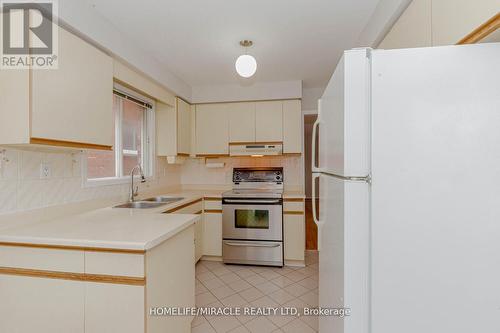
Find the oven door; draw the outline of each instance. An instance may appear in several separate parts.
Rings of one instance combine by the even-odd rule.
[[[271,199],[223,198],[223,238],[235,240],[263,240],[272,241],[270,240],[282,241],[282,216],[283,212],[282,203],[282,199]]]

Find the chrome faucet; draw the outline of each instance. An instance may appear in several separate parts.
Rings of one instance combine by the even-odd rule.
[[[145,183],[146,181],[143,171],[143,170],[140,164],[137,164],[131,171],[131,175],[130,173],[131,179],[131,184],[129,200],[130,202],[134,202],[135,201],[134,199],[138,194],[138,187],[137,185],[134,190],[134,174],[137,169],[139,169],[141,178],[141,183]]]

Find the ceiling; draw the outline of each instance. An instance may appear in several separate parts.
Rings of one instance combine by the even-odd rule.
[[[303,80],[304,88],[321,87],[326,85],[343,50],[357,46],[356,41],[377,6],[378,0],[176,0],[143,0],[139,1],[125,0],[89,0],[95,11],[109,21],[126,36],[130,38],[130,42],[152,56],[174,74],[191,86],[202,86],[237,83],[241,81],[234,69],[234,61],[244,50],[238,45],[241,38],[254,40],[254,45],[248,52],[258,60],[258,71],[251,80],[261,82]]]

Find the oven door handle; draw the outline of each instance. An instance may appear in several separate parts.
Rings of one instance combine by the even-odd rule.
[[[224,244],[229,246],[244,247],[262,247],[273,248],[278,247],[281,245],[279,244],[266,244],[258,243],[240,242],[224,241]]]
[[[227,199],[223,199],[223,203],[246,204],[280,204],[281,202],[282,201],[278,199],[274,200],[250,200],[252,201],[247,200]]]

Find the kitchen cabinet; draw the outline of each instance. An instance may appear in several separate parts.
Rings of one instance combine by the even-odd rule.
[[[432,21],[431,12],[432,0],[413,0],[388,33],[378,47],[384,49],[406,48],[413,47],[427,47],[432,46]]]
[[[95,333],[110,332],[131,333],[142,332],[144,329],[144,314],[145,294],[143,286],[132,286],[116,284],[102,283],[85,283],[85,333]]]
[[[305,244],[305,221],[303,212],[298,212],[288,213],[285,211],[283,216],[284,216],[283,226],[284,230],[284,256],[285,262],[289,261],[289,264],[300,264],[304,262]]]
[[[196,106],[196,156],[213,156],[228,155],[229,133],[229,129],[228,104],[202,104]]]
[[[288,154],[300,154],[302,151],[302,142],[303,138],[302,133],[302,121],[301,100],[284,100],[283,103],[283,153]]]
[[[85,283],[80,281],[63,280],[12,275],[0,275],[0,293],[1,297],[0,308],[0,332],[35,332],[44,333],[61,332],[84,333],[84,313]]]
[[[157,156],[180,157],[187,157],[191,154],[192,146],[192,120],[193,114],[191,105],[183,100],[177,97],[175,103],[175,107],[159,102],[156,103],[156,121],[157,143]]]
[[[203,255],[210,256],[222,256],[222,212],[209,212],[205,211],[203,218]]]
[[[256,107],[254,102],[244,102],[242,103],[228,103],[229,125],[229,143],[241,143],[256,142]]]
[[[283,142],[283,105],[282,101],[265,101],[263,102],[256,102],[255,109],[255,115],[256,113],[255,122],[256,133],[255,142]]]
[[[36,144],[80,148],[111,150],[114,140],[114,126],[112,100],[113,78],[113,63],[109,56],[66,30],[59,28],[59,40],[58,69],[1,71],[0,78],[3,96],[7,90],[14,93],[1,99],[0,103],[4,114],[9,114],[8,119],[0,119],[0,144]]]

